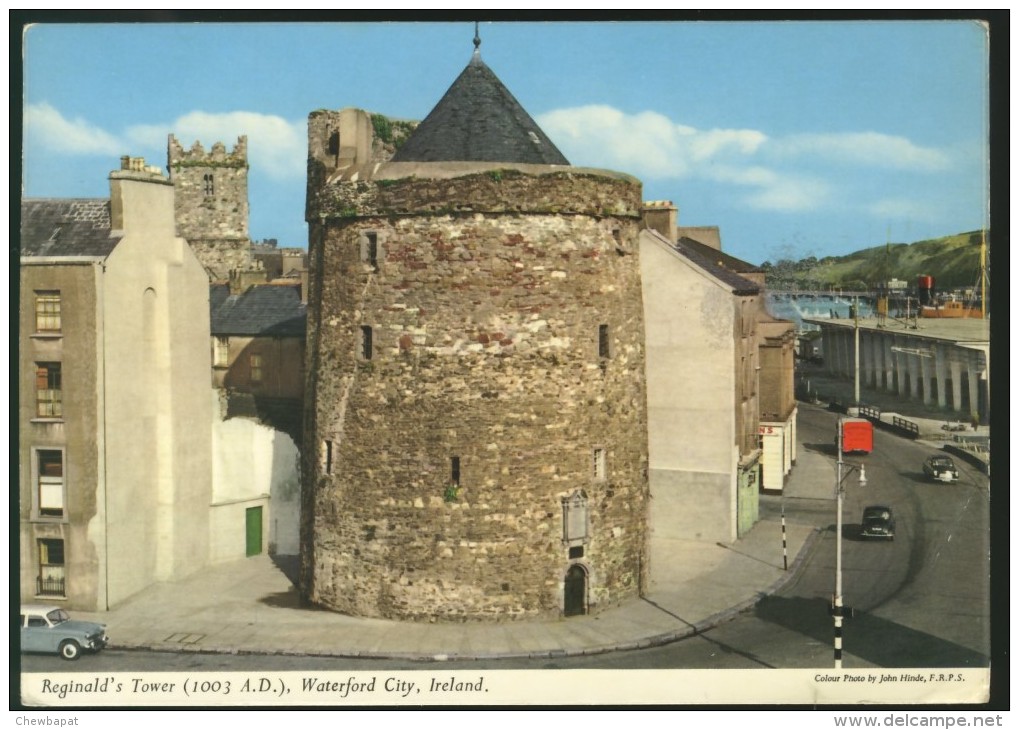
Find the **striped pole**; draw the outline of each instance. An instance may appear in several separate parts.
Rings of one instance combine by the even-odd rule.
[[[842,458],[843,438],[842,422],[840,418],[837,422],[837,442],[836,497],[837,508],[836,521],[836,580],[834,600],[834,667],[839,670],[842,666],[842,606],[843,602],[842,577],[842,531],[843,509],[843,491],[842,487],[843,473],[843,462]]]
[[[786,526],[786,522],[784,510],[784,503],[782,506],[781,520],[782,534],[783,558],[783,568],[786,572],[788,570],[787,547]]]
[[[842,597],[836,595],[834,611],[834,667],[838,669],[842,668],[842,640],[843,614]]]

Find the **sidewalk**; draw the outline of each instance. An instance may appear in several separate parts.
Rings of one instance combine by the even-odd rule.
[[[492,623],[416,623],[352,617],[300,605],[294,585],[270,557],[261,555],[216,566],[186,580],[152,586],[115,609],[101,613],[76,613],[74,617],[107,623],[112,648],[219,653],[281,654],[440,660],[462,658],[539,657],[590,654],[664,644],[708,628],[754,605],[760,597],[773,592],[794,574],[793,559],[816,533],[811,527],[795,526],[787,535],[790,569],[783,570],[781,526],[779,522],[760,521],[745,538],[730,546],[674,540],[673,572],[654,577],[649,595],[590,615],[557,620]]]

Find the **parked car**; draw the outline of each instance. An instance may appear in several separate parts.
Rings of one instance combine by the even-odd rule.
[[[948,483],[956,482],[959,477],[959,472],[953,460],[947,456],[937,455],[929,458],[923,463],[923,470],[926,476],[931,479]]]
[[[83,651],[98,652],[108,644],[108,638],[105,625],[84,621],[72,620],[64,609],[48,605],[22,605],[20,611],[21,652],[59,653],[66,660],[77,660]]]
[[[861,536],[865,538],[877,538],[889,540],[894,540],[895,522],[891,508],[883,505],[871,505],[863,509]]]

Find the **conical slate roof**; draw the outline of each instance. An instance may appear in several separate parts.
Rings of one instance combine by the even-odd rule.
[[[566,159],[475,51],[471,61],[435,107],[401,146],[392,159],[396,162],[431,162],[466,161],[570,165]]]

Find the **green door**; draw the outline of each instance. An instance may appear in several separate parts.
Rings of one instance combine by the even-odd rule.
[[[262,553],[262,507],[246,508],[246,556],[256,555]]]

